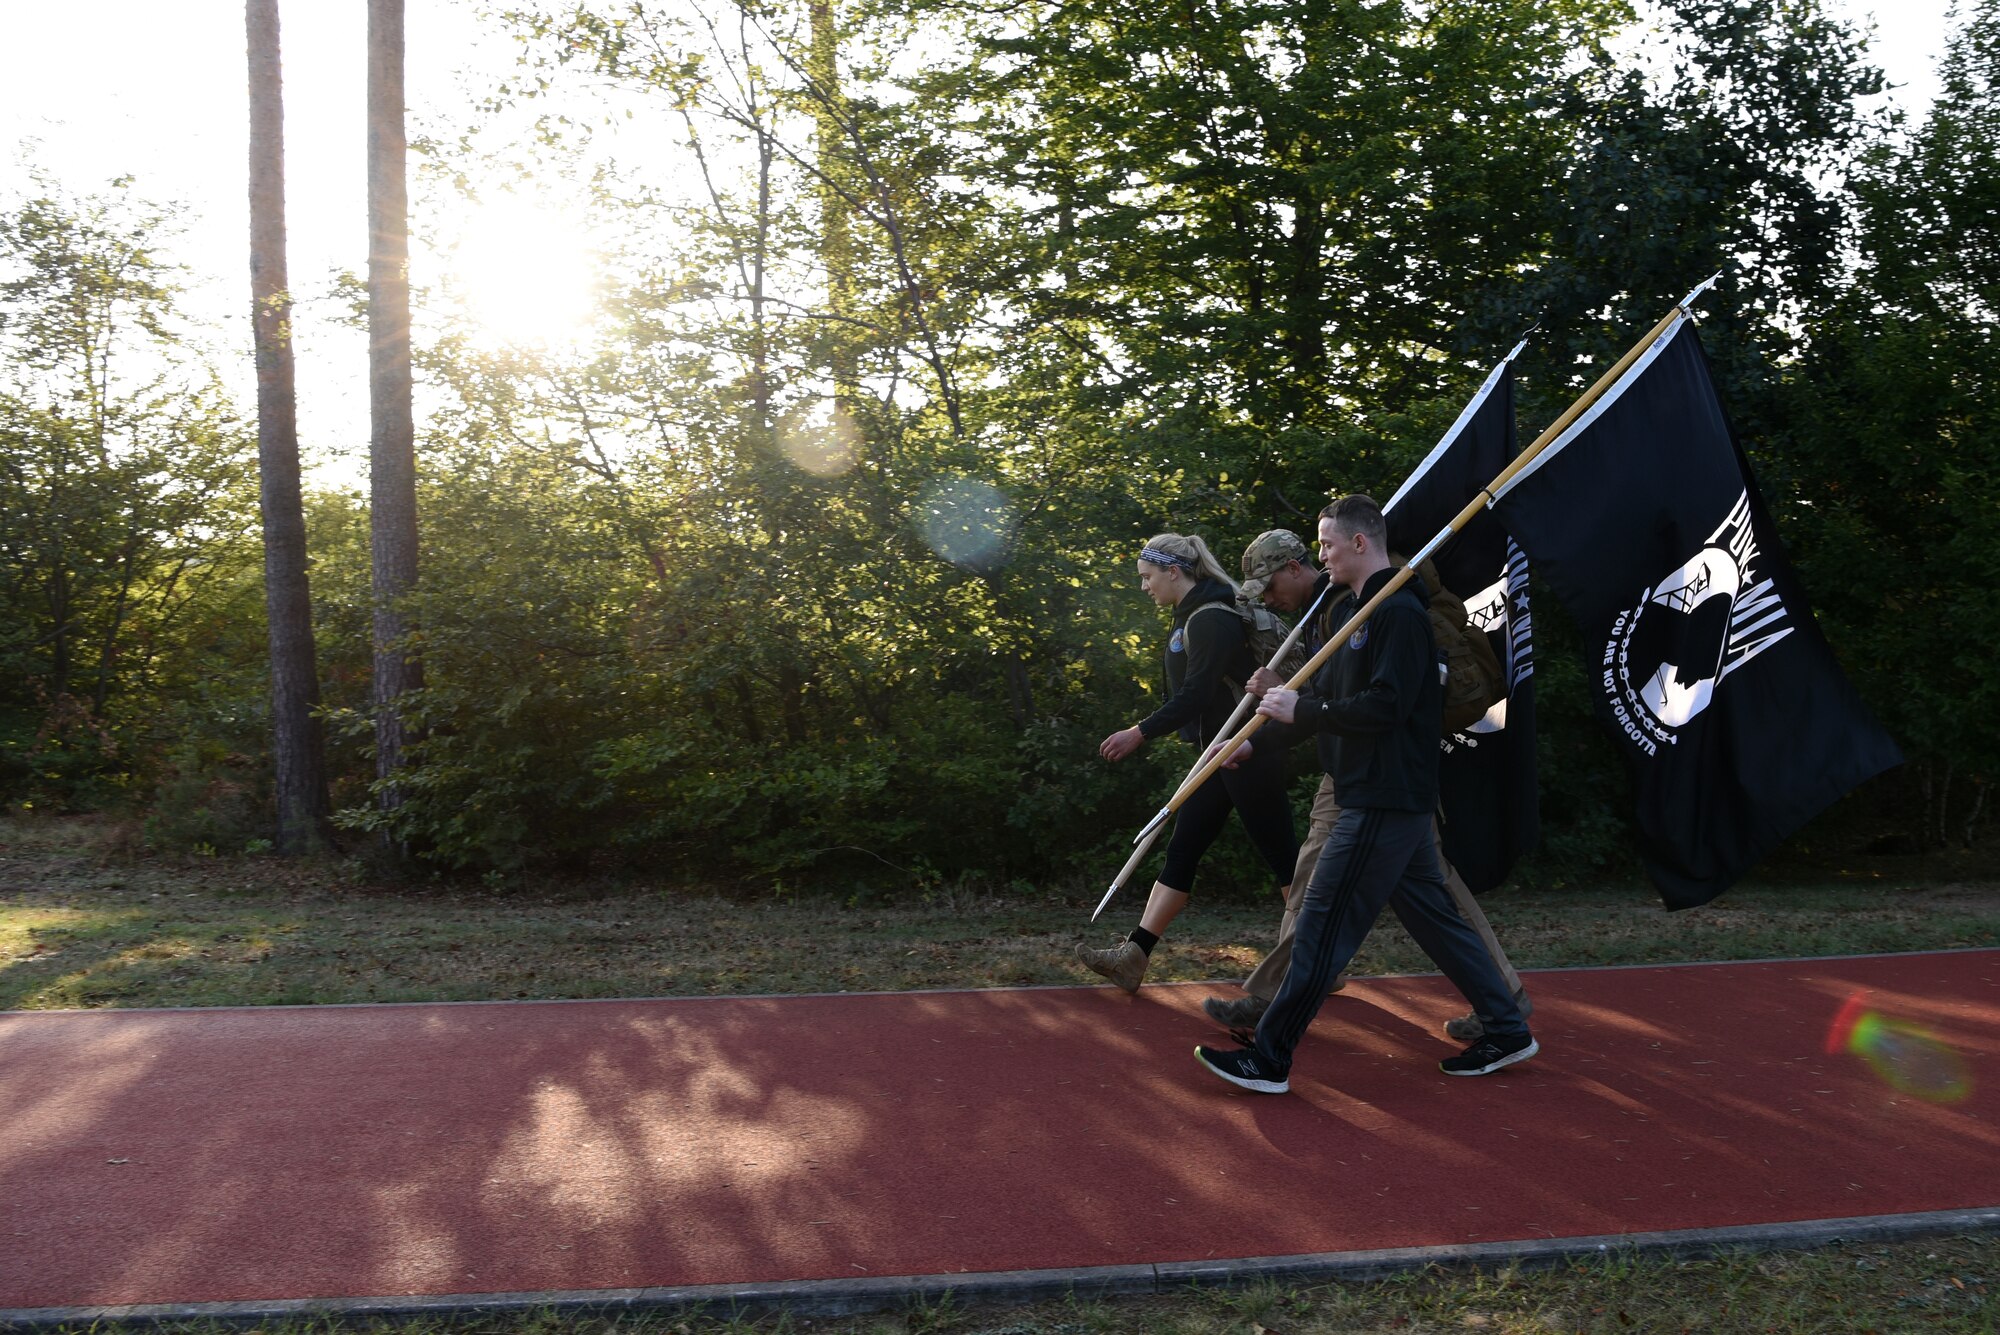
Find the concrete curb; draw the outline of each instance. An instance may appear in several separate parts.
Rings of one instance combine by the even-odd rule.
[[[1706,1229],[1487,1243],[1458,1247],[1409,1248],[1141,1265],[729,1285],[596,1290],[21,1309],[0,1309],[0,1332],[50,1331],[66,1327],[146,1327],[195,1322],[248,1326],[289,1319],[347,1320],[487,1317],[509,1313],[706,1315],[727,1318],[788,1313],[795,1316],[834,1317],[951,1302],[962,1307],[1163,1294],[1192,1287],[1234,1287],[1262,1281],[1317,1283],[1369,1281],[1433,1267],[1452,1269],[1516,1264],[1539,1267],[1600,1255],[1697,1258],[1734,1252],[1813,1248],[1860,1242],[1894,1242],[1926,1237],[2000,1232],[2000,1207]]]

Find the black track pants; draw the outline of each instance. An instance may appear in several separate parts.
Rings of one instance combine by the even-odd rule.
[[[1459,912],[1447,892],[1435,850],[1431,813],[1343,808],[1316,865],[1296,923],[1290,968],[1256,1030],[1256,1048],[1278,1069],[1288,1071],[1294,1051],[1325,998],[1333,978],[1352,960],[1386,903],[1392,907],[1412,937],[1483,1018],[1489,1035],[1506,1039],[1529,1032],[1518,1005],[1475,929]]]

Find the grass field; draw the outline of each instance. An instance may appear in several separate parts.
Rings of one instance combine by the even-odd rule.
[[[161,860],[119,854],[113,830],[87,821],[0,821],[0,1009],[782,993],[1087,982],[1070,951],[1078,939],[1107,942],[1131,924],[1138,897],[1107,912],[1102,931],[1086,925],[1099,885],[919,895],[895,904],[806,894],[715,894],[638,883],[388,886],[337,860],[301,866],[264,858]],[[975,1335],[1105,1332],[1652,1332],[2000,1331],[2000,1304],[1988,1304],[1988,1278],[2000,1280],[2000,1240],[1973,1237],[1696,1261],[1619,1257],[1539,1271],[1432,1272],[1388,1281],[1029,1308],[915,1311],[847,1321],[772,1320],[753,1326],[696,1318],[511,1318],[453,1326],[457,1330],[585,1335],[616,1330],[960,1331]],[[1738,887],[1709,907],[1669,916],[1643,886],[1510,892],[1487,901],[1493,922],[1519,968],[1709,960],[2000,945],[2000,882],[1867,878]],[[1156,979],[1240,978],[1275,931],[1277,903],[1197,900],[1156,956]],[[1354,964],[1361,974],[1426,970],[1428,964],[1390,922]],[[379,1329],[425,1335],[427,1322]]]

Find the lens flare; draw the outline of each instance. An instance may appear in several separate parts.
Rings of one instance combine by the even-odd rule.
[[[1972,1086],[1969,1069],[1958,1053],[1914,1022],[1879,1012],[1868,1006],[1865,992],[1851,995],[1834,1018],[1824,1048],[1829,1055],[1844,1051],[1860,1057],[1884,1082],[1900,1092],[1934,1103],[1957,1103],[1969,1096]]]
[[[992,571],[1006,562],[1014,524],[1013,512],[1004,495],[992,486],[969,478],[946,478],[932,481],[924,490],[917,507],[916,524],[928,546],[942,558],[962,568],[982,573]]]
[[[814,477],[831,478],[851,470],[859,456],[860,435],[851,414],[839,404],[817,403],[788,414],[780,424],[780,445],[789,462]]]

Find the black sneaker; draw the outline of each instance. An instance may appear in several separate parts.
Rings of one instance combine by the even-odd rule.
[[[1197,1060],[1206,1068],[1224,1080],[1243,1089],[1266,1094],[1283,1094],[1289,1092],[1287,1073],[1273,1071],[1254,1049],[1224,1051],[1197,1046],[1194,1051]]]
[[[1482,1037],[1459,1055],[1440,1062],[1440,1070],[1449,1075],[1464,1076],[1485,1075],[1534,1056],[1539,1050],[1539,1044],[1530,1034],[1511,1038]]]

